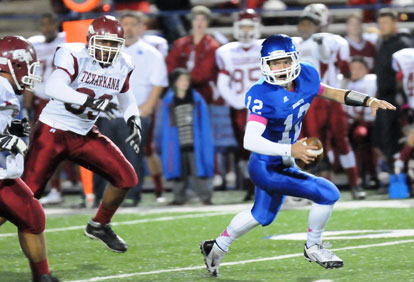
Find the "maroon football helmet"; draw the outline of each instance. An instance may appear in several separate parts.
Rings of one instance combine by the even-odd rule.
[[[125,42],[124,36],[124,32],[122,27],[115,17],[111,16],[101,16],[93,21],[89,27],[87,35],[87,38],[89,54],[98,62],[104,64],[111,64],[117,60]],[[113,44],[110,46],[104,45],[103,42],[109,42]]]
[[[37,58],[36,52],[32,44],[24,38],[20,36],[7,36],[0,39],[0,71],[10,74],[15,82],[16,88],[20,91],[26,89],[34,92],[34,84],[41,81],[41,77],[36,74],[36,69],[39,65]]]
[[[260,18],[256,12],[252,9],[245,9],[238,14],[237,19],[234,23],[234,38],[243,43],[249,43],[256,39],[260,38]],[[245,26],[254,27],[250,30],[244,30],[243,27]]]

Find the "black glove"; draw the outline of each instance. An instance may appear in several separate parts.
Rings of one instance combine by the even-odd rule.
[[[0,135],[0,150],[3,151],[8,151],[15,154],[19,153],[23,155],[27,154],[27,146],[25,142],[21,139],[18,137],[14,135],[2,135],[4,134]]]
[[[116,118],[115,112],[113,111],[118,110],[118,105],[112,102],[111,103],[109,99],[104,99],[98,98],[100,99],[94,99],[90,97],[89,96],[83,105],[97,111],[104,112],[110,120]]]
[[[28,121],[27,118],[23,118],[22,120],[15,119],[11,121],[11,125],[7,128],[9,133],[12,135],[17,135],[15,136],[22,137],[29,136],[30,132],[30,126]]]
[[[141,124],[139,116],[132,116],[128,119],[127,124],[130,128],[130,135],[125,139],[126,143],[132,147],[137,154],[139,153],[141,140]]]

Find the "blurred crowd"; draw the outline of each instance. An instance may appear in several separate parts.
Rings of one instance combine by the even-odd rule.
[[[120,116],[113,121],[101,116],[97,124],[101,132],[113,141],[133,165],[140,179],[139,184],[130,191],[124,206],[138,206],[145,181],[152,180],[156,202],[165,203],[165,180],[170,181],[174,197],[170,205],[181,205],[188,202],[189,187],[204,205],[210,205],[214,189],[237,189],[247,191],[243,200],[253,200],[254,187],[247,174],[248,151],[243,148],[244,128],[248,113],[245,107],[244,93],[261,77],[259,62],[261,19],[255,9],[270,5],[280,5],[279,1],[247,1],[247,9],[241,9],[234,21],[233,39],[217,33],[213,35],[207,33],[212,13],[208,7],[200,5],[192,6],[189,0],[176,1],[153,1],[159,11],[188,10],[188,15],[178,13],[159,17],[157,21],[137,9],[148,13],[151,6],[143,1],[122,2],[116,5],[120,22],[124,29],[126,42],[124,51],[133,57],[136,67],[131,78],[131,83],[141,115],[143,141],[138,155],[124,142],[129,130]],[[310,62],[319,70],[322,81],[330,85],[359,91],[399,106],[397,111],[380,111],[375,119],[365,108],[348,107],[321,99],[315,99],[303,123],[302,136],[319,138],[324,144],[325,158],[314,172],[335,181],[337,173],[346,174],[347,184],[354,199],[366,199],[366,188],[380,193],[387,192],[388,178],[383,176],[407,173],[409,186],[414,184],[414,161],[412,155],[414,144],[414,51],[410,31],[398,28],[400,16],[391,8],[382,8],[371,18],[377,25],[364,30],[365,13],[356,13],[346,20],[346,34],[342,36],[325,32],[332,22],[329,9],[323,4],[312,4],[305,7],[297,21],[298,37],[294,38],[303,61]],[[44,86],[53,68],[52,59],[57,46],[65,41],[65,33],[61,31],[61,23],[56,15],[44,14],[40,19],[40,34],[29,38],[34,45],[41,63],[43,82],[32,95],[24,95],[23,105],[30,120],[34,123],[49,99],[44,92]],[[67,161],[57,171],[49,184],[50,193],[40,200],[43,204],[56,204],[63,202],[62,191],[67,186],[83,187],[84,198],[82,206],[98,206],[105,186],[105,180]],[[163,33],[156,36],[151,29],[156,25]],[[56,12],[65,12],[55,5]]]

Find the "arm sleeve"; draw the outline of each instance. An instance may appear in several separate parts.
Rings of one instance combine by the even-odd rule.
[[[82,105],[84,104],[88,96],[72,89],[69,85],[71,83],[71,79],[67,72],[61,69],[56,69],[51,75],[48,79],[45,89],[45,93],[49,96],[57,100],[67,103]]]
[[[124,120],[127,121],[132,116],[138,115],[139,117],[139,110],[134,96],[131,90],[128,90],[128,91],[124,93],[117,96],[122,111],[124,116]]]
[[[291,144],[281,144],[273,142],[263,137],[262,136],[266,128],[266,126],[263,122],[249,119],[247,123],[244,138],[244,149],[257,153],[265,155],[278,156],[282,156],[287,157],[291,156]]]

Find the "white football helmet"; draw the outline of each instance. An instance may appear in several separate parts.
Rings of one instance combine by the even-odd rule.
[[[256,39],[260,39],[260,18],[256,12],[252,9],[246,9],[237,14],[237,19],[234,23],[234,38],[240,42],[245,44],[249,43]],[[248,31],[243,30],[241,26],[252,26],[253,28],[252,30]]]
[[[300,16],[300,18],[307,18],[311,20],[317,24],[323,27],[326,27],[329,23],[330,16],[329,14],[329,10],[325,4],[317,3],[315,4],[311,4],[305,7],[305,8]]]

